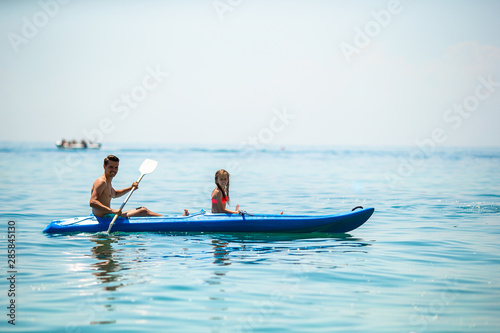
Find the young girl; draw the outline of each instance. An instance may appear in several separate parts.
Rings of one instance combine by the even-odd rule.
[[[221,169],[216,172],[215,177],[215,183],[217,187],[213,190],[211,198],[212,202],[212,213],[220,213],[239,214],[239,205],[236,206],[236,210],[234,211],[226,209],[226,204],[229,200],[229,173],[225,170]]]

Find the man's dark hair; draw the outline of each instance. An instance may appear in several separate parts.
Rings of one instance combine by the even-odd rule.
[[[104,165],[107,166],[109,161],[118,162],[119,162],[119,158],[113,155],[108,155],[104,160]]]

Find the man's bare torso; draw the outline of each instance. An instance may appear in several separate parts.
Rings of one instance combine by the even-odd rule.
[[[105,206],[110,207],[111,200],[114,195],[114,190],[110,182],[107,181],[104,175],[96,180],[93,185],[91,192],[93,192],[95,187],[99,191],[97,200]],[[101,217],[107,213],[97,208],[92,208],[93,214],[96,216]]]

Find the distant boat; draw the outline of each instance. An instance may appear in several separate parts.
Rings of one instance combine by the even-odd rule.
[[[56,144],[57,148],[62,149],[100,149],[101,147],[101,143],[91,143],[93,142],[88,143],[82,140],[81,142],[71,141],[67,141],[63,140],[61,141],[57,141]]]

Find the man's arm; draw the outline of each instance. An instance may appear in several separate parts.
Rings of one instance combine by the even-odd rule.
[[[138,187],[138,183],[136,182],[134,182],[130,187],[119,190],[114,190],[114,194],[113,198],[118,197],[120,197],[132,190],[133,188],[137,189]]]

